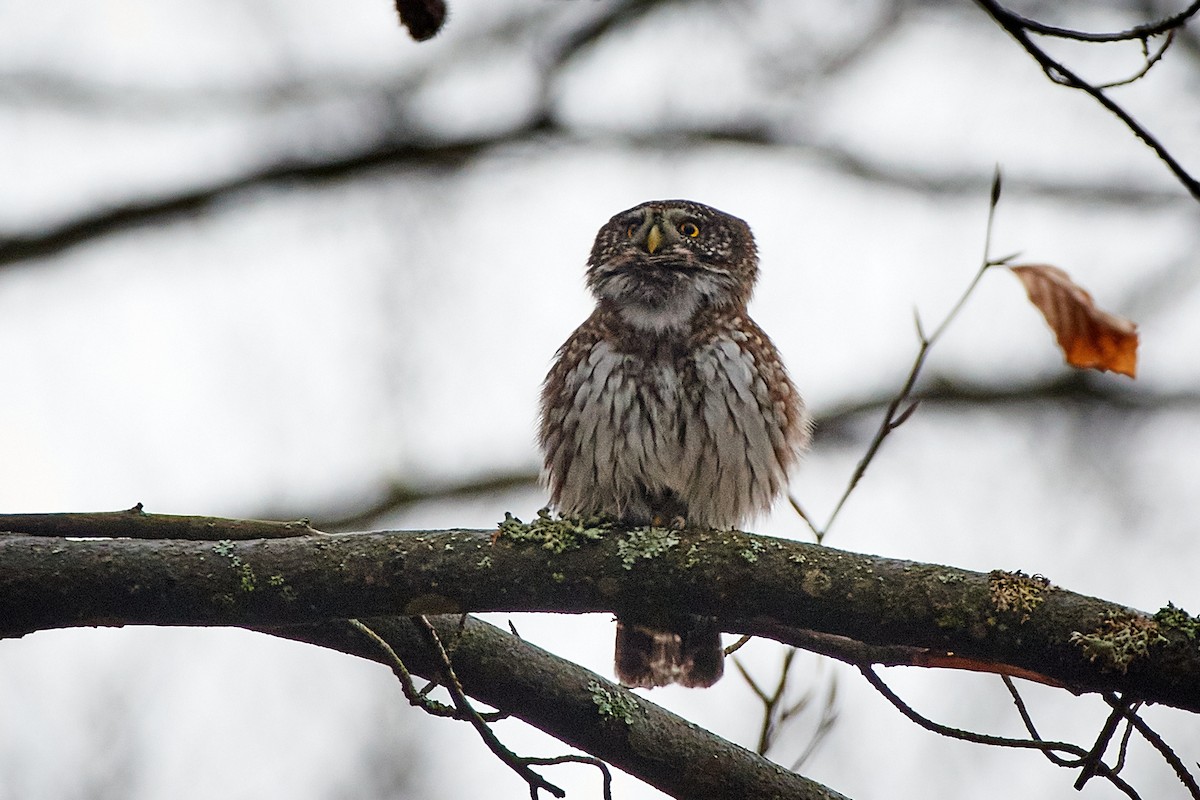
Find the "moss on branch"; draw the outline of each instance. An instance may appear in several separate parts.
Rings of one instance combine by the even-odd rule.
[[[337,618],[486,611],[693,613],[716,617],[727,632],[783,631],[772,635],[787,642],[790,630],[816,632],[835,657],[837,638],[864,646],[845,653],[906,652],[921,654],[907,663],[938,663],[941,654],[1017,668],[1080,691],[1123,691],[1150,701],[1200,711],[1200,658],[1194,618],[1171,606],[1154,619],[1117,605],[1076,594],[1020,572],[976,573],[945,566],[889,559],[735,531],[652,529],[622,530],[608,522],[553,519],[544,514],[528,525],[510,517],[493,530],[400,531],[237,540],[225,534],[240,527],[237,521],[185,517],[187,530],[207,529],[211,541],[169,539],[176,518],[128,513],[139,534],[154,533],[164,538],[71,539],[0,533],[0,636],[19,636],[38,629],[101,624],[211,625],[285,625]],[[89,527],[87,514],[53,522],[64,537],[122,536],[122,529],[108,517],[100,528]],[[20,519],[9,515],[6,526],[20,530]]]

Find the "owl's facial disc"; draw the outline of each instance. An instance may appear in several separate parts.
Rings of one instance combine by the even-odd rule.
[[[699,308],[743,304],[748,295],[730,257],[731,225],[721,213],[702,205],[677,201],[646,203],[617,215],[600,231],[589,262],[588,285],[599,299],[611,302],[626,323],[637,329],[657,333],[688,330]]]
[[[691,267],[694,254],[689,240],[694,240],[699,236],[702,223],[691,214],[681,209],[646,207],[631,214],[625,228],[628,244],[647,255],[658,257],[652,260],[666,266]],[[672,264],[665,261],[668,257],[672,257]]]

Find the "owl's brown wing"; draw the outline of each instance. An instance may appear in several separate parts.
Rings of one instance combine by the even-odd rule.
[[[553,365],[543,382],[540,405],[539,442],[544,458],[544,476],[549,486],[551,505],[564,513],[586,513],[587,509],[562,507],[563,487],[575,458],[579,453],[580,444],[577,440],[578,415],[571,412],[575,409],[577,386],[573,378],[604,334],[604,326],[599,309],[575,330],[558,351]]]

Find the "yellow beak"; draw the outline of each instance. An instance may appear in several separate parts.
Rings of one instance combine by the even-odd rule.
[[[650,254],[654,254],[661,244],[663,239],[662,233],[657,223],[652,226],[647,235],[646,242],[647,249]]]

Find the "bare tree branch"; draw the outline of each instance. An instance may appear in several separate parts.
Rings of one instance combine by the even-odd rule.
[[[915,315],[918,343],[918,349],[910,369],[899,390],[888,402],[881,422],[824,525],[816,527],[794,498],[789,498],[793,506],[814,533],[817,543],[821,543],[888,436],[901,426],[917,409],[919,401],[911,398],[928,354],[959,313],[988,270],[1004,262],[991,259],[990,251],[992,232],[996,210],[1001,194],[1001,174],[998,167],[993,176],[981,264],[959,298],[931,333],[926,334],[919,315]]]
[[[355,179],[381,169],[397,168],[462,170],[490,152],[521,145],[539,145],[548,148],[589,145],[595,142],[562,129],[555,120],[540,116],[505,134],[451,142],[392,140],[395,133],[380,132],[381,144],[309,160],[287,158],[205,186],[91,211],[45,229],[0,235],[0,268],[61,254],[72,248],[144,226],[162,225],[212,212],[219,205],[252,189],[299,183],[314,185]],[[661,131],[651,137],[632,136],[621,139],[631,150],[649,152],[673,151],[684,145],[689,147],[738,145],[754,148],[771,148],[782,154],[792,151],[799,157],[811,158],[852,177],[908,191],[953,196],[976,194],[985,186],[975,174],[934,173],[885,164],[830,142],[781,140],[769,131],[753,130],[731,131]],[[1091,185],[1031,180],[1010,180],[1007,190],[1091,205],[1163,205],[1178,201],[1176,193],[1132,186],[1129,182]],[[608,146],[618,142],[610,136],[602,141]]]
[[[1194,0],[1185,9],[1155,22],[1147,23],[1124,30],[1113,32],[1089,32],[1049,25],[1009,11],[1008,15],[1028,31],[1052,37],[1086,42],[1099,43],[1145,40],[1151,37],[1170,33],[1186,25],[1188,21],[1200,11],[1200,0]]]
[[[724,740],[600,676],[472,617],[461,626],[458,616],[436,616],[428,619],[442,641],[450,643],[455,671],[465,692],[479,701],[507,711],[564,742],[592,754],[673,797],[736,800],[747,798],[785,797],[800,800],[836,800],[841,794],[780,767],[741,747]],[[257,630],[359,656],[392,666],[380,648],[340,621],[270,628],[252,626]],[[415,625],[405,617],[374,617],[362,621],[387,641],[414,673],[433,678],[440,667]]]
[[[1162,391],[1118,382],[1077,370],[1073,370],[1028,383],[979,384],[966,382],[946,374],[930,374],[909,398],[927,409],[981,408],[1029,413],[1035,409],[1048,413],[1059,413],[1065,410],[1108,410],[1113,414],[1096,418],[1096,424],[1111,426],[1123,419],[1140,420],[1141,415],[1175,409],[1200,409],[1200,392],[1185,390]],[[314,514],[311,524],[322,531],[348,531],[378,527],[383,519],[420,503],[483,497],[511,491],[535,489],[539,481],[536,467],[495,472],[442,484],[417,484],[399,480],[354,492],[316,512],[280,506],[255,509],[256,516],[265,519],[298,519],[305,513]],[[816,413],[815,437],[820,447],[840,441],[860,441],[864,439],[863,417],[883,410],[893,398],[879,391],[847,399]]]
[[[340,514],[333,513],[324,517],[316,526],[323,530],[342,531],[368,528],[376,525],[381,517],[419,503],[483,497],[510,491],[537,487],[539,474],[536,469],[519,469],[506,472],[498,472],[447,484],[420,487],[397,481],[387,486],[379,495],[344,505],[350,510]],[[268,518],[287,518],[287,514],[267,513]]]
[[[53,537],[81,536],[80,531],[89,531],[88,536],[111,538],[120,537],[140,539],[166,538],[176,540],[213,541],[219,539],[242,541],[307,536],[322,533],[310,525],[308,520],[285,522],[266,520],[248,520],[172,515],[165,528],[162,516],[145,514],[141,502],[126,510],[111,512],[60,513],[0,515],[0,531],[8,530],[11,525],[27,535]]]
[[[1194,198],[1200,202],[1200,182],[1195,179],[1161,142],[1100,88],[1084,80],[1061,62],[1053,58],[1033,41],[1030,35],[1031,29],[1026,19],[1012,12],[994,0],[974,0],[979,5],[1033,57],[1052,81],[1085,92],[1118,118],[1140,139],[1149,146]],[[1187,16],[1196,12],[1192,9]]]
[[[1111,694],[1106,694],[1105,699],[1114,709],[1120,711],[1133,727],[1157,750],[1172,768],[1181,782],[1187,789],[1191,797],[1200,800],[1200,785],[1192,774],[1188,770],[1179,757],[1149,725],[1122,700]]]
[[[539,790],[545,790],[559,798],[565,797],[565,791],[547,781],[530,767],[529,763],[503,745],[480,714],[475,709],[468,699],[452,664],[450,657],[435,628],[425,616],[418,616],[411,619],[429,649],[434,654],[439,673],[437,679],[449,692],[454,706],[462,717],[470,722],[486,745],[503,763],[515,771],[529,786],[533,800],[537,800]],[[456,635],[461,635],[461,631],[456,630]]]
[[[869,683],[898,710],[908,718],[925,729],[946,737],[992,746],[1039,750],[1045,753],[1067,753],[1077,757],[1075,761],[1066,761],[1062,766],[1077,766],[1086,764],[1089,754],[1084,748],[1064,742],[1052,742],[1039,739],[1017,739],[977,733],[940,724],[920,715],[893,692],[870,667],[863,666],[860,670]],[[1104,763],[1097,760],[1094,765],[1095,773],[1104,777],[1132,800],[1139,800],[1139,796],[1133,788]]]
[[[402,164],[416,168],[435,166],[445,169],[459,169],[484,150],[520,140],[535,138],[541,126],[535,124],[512,135],[449,144],[408,142],[383,144],[357,152],[340,154],[327,159],[306,161],[288,159],[203,187],[168,196],[135,201],[118,207],[96,211],[38,233],[11,235],[0,239],[0,267],[28,260],[52,256],[79,245],[140,226],[161,224],[207,212],[217,203],[247,190],[265,185],[301,182],[314,183],[342,180],[380,168]]]
[[[1001,677],[1012,698],[1024,725],[1031,738],[1037,741],[1044,741],[1043,737],[1038,733],[1024,701],[1011,677],[1005,675]],[[1053,763],[1059,766],[1073,766],[1077,760],[1072,761],[1064,758],[1050,749],[1042,750],[1044,756]]]

